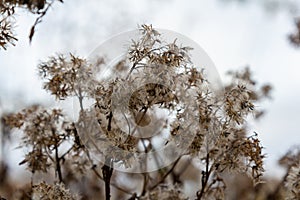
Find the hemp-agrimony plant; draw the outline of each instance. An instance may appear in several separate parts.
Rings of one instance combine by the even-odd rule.
[[[65,186],[78,195],[70,195],[70,191],[61,193],[61,199],[74,199],[80,196],[84,199],[174,199],[210,199],[225,199],[228,189],[226,177],[230,174],[245,174],[252,179],[253,187],[260,183],[264,171],[262,146],[257,133],[248,131],[247,120],[252,116],[257,119],[264,113],[254,105],[270,94],[271,86],[265,85],[259,87],[252,78],[249,67],[240,72],[229,72],[233,80],[223,88],[213,89],[206,66],[199,66],[193,63],[193,48],[178,42],[178,38],[172,38],[172,42],[165,41],[162,33],[149,25],[143,25],[139,28],[138,35],[127,46],[125,55],[114,62],[110,62],[106,54],[95,56],[91,59],[78,57],[72,54],[66,55],[58,54],[39,64],[39,73],[44,82],[44,89],[52,94],[59,102],[73,97],[79,106],[77,117],[73,120],[67,117],[61,109],[47,109],[40,106],[33,106],[18,113],[9,115],[4,118],[5,125],[23,130],[22,145],[28,151],[20,164],[26,164],[28,169],[32,174],[32,182],[24,197],[32,198],[37,196],[36,191],[41,192],[58,188],[65,192]],[[193,196],[187,195],[183,186],[189,182],[183,176],[189,166],[197,166],[193,176],[197,178]],[[43,183],[36,183],[35,178],[40,173],[55,177],[56,186]],[[124,184],[121,180],[127,182],[133,185]],[[58,198],[54,195],[51,199]]]

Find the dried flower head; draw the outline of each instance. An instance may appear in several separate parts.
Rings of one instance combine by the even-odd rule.
[[[296,29],[295,33],[289,35],[289,39],[291,43],[297,47],[299,47],[300,45],[300,21],[298,18],[295,23],[297,31]]]
[[[285,194],[286,195],[285,198],[288,199],[295,200],[300,199],[300,161],[298,160],[289,170],[288,174],[285,181],[285,189],[286,187]]]
[[[46,182],[41,182],[40,184],[36,185],[33,186],[32,197],[33,200],[75,200],[80,198],[77,195],[71,194],[69,190],[65,188],[66,187],[62,184],[59,184],[51,185],[44,183]]]
[[[42,62],[39,66],[39,71],[40,75],[43,79],[48,80],[44,85],[44,89],[51,92],[57,99],[64,99],[69,96],[76,96],[82,99],[86,93],[90,88],[90,83],[93,78],[92,76],[95,71],[87,61],[87,60],[71,54],[67,57],[61,54],[56,56],[52,57],[46,62]]]

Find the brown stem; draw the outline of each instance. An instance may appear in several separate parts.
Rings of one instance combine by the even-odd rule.
[[[56,169],[58,174],[59,182],[63,182],[62,173],[61,171],[60,160],[58,153],[58,148],[56,143],[55,146],[55,155],[56,165]]]
[[[160,184],[163,182],[164,182],[164,181],[170,173],[172,173],[175,168],[179,162],[181,158],[180,156],[175,162],[171,168],[170,168],[166,174],[164,174],[164,175],[161,179],[160,181],[155,184],[149,189],[150,191],[154,189]]]
[[[92,166],[91,169],[93,171],[97,178],[98,178],[103,181],[104,181],[104,179],[96,169],[97,167],[97,165],[93,164],[93,162],[90,156],[88,151],[83,147],[83,150],[86,154],[88,159]],[[111,187],[112,186],[117,189],[127,194],[132,195],[133,195],[133,194],[125,189],[124,189],[120,187],[114,183],[111,183]]]
[[[41,12],[37,12],[38,15],[39,13],[39,17],[37,17],[32,27],[31,28],[29,36],[29,42],[31,43],[33,36],[35,32],[35,28],[38,24],[42,22],[42,18],[46,15],[47,12],[54,2],[53,0],[52,2],[51,2],[47,5],[46,9]]]
[[[55,140],[54,149],[55,147],[55,157],[56,171],[58,176],[59,182],[63,182],[62,174],[61,169],[60,162],[60,158],[58,152],[58,142],[59,142],[56,135],[55,136],[55,131],[56,130],[52,129],[52,133]]]
[[[102,172],[104,181],[105,183],[105,198],[106,200],[110,200],[111,195],[110,192],[110,184],[111,178],[113,171],[113,162],[111,158],[106,158],[105,162],[102,168]],[[110,131],[111,131],[111,124],[113,115],[111,110],[108,117],[108,121],[107,130]]]
[[[201,200],[204,194],[205,190],[206,187],[209,179],[210,173],[211,175],[211,170],[209,170],[209,153],[207,153],[206,160],[206,166],[205,171],[202,171],[202,180],[201,178],[202,187],[200,192],[197,192],[197,200]]]
[[[141,194],[141,196],[144,196],[146,193],[146,191],[148,183],[148,175],[147,173],[143,173],[143,186]],[[145,143],[143,137],[141,140],[143,145],[145,149],[145,153],[147,154],[148,152],[148,148]],[[147,160],[146,158],[144,165],[146,168],[147,166]],[[151,144],[151,142],[149,143]],[[151,146],[153,145],[149,145]]]
[[[131,74],[138,64],[140,64],[139,62],[141,61],[148,56],[149,56],[149,54],[153,52],[163,48],[167,46],[162,46],[164,47],[152,49],[146,53],[139,59],[133,63],[133,65],[130,70],[126,77],[126,81],[128,79]]]
[[[81,88],[79,88],[78,94],[78,98],[80,106],[81,111],[85,110],[83,108],[83,98]]]
[[[64,164],[64,162],[66,154],[67,155],[72,151],[74,147],[73,146],[67,150],[64,154],[59,157],[60,161],[61,159]]]
[[[103,165],[102,170],[103,177],[105,184],[105,198],[106,200],[110,200],[111,195],[110,192],[110,184],[111,178],[113,171],[113,162],[111,158],[106,158],[105,164]]]
[[[111,127],[112,117],[113,117],[112,110],[109,114],[108,119],[108,123],[107,130],[110,131],[111,131]]]
[[[143,173],[143,179],[144,177],[143,183],[144,181],[143,186],[143,187],[142,191],[141,196],[143,196],[147,193],[146,192],[148,180],[148,174],[147,173]]]

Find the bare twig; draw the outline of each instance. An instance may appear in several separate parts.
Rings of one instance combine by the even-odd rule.
[[[55,158],[56,170],[59,180],[59,182],[63,182],[62,174],[61,169],[60,162],[60,158],[58,152],[58,142],[59,142],[56,135],[55,136],[55,131],[56,130],[52,129],[52,133],[55,140],[54,149],[55,147]]]
[[[33,37],[35,32],[35,28],[38,24],[42,22],[42,19],[46,14],[49,9],[55,1],[51,1],[53,2],[48,3],[47,7],[41,12],[36,13],[41,15],[38,16],[40,17],[37,17],[34,23],[31,28],[29,36],[29,42],[31,43]]]
[[[163,183],[169,174],[172,173],[172,172],[175,168],[179,162],[181,158],[181,155],[174,163],[171,168],[167,171],[161,179],[161,180],[157,182],[157,183],[150,187],[149,191],[150,189],[150,191],[156,188],[159,184]]]
[[[110,158],[106,158],[105,164],[103,165],[102,170],[103,177],[105,184],[105,198],[106,200],[110,200],[111,195],[110,192],[110,184],[111,178],[113,171],[113,160]]]
[[[205,190],[206,187],[209,179],[210,173],[211,175],[211,170],[209,168],[209,153],[207,153],[206,160],[206,164],[205,171],[202,171],[202,177],[201,182],[202,186],[200,192],[197,192],[197,200],[201,200],[204,194]]]

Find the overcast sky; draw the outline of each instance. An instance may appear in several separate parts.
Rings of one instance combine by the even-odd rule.
[[[300,51],[291,46],[287,40],[287,35],[294,30],[293,17],[296,13],[290,14],[290,7],[284,6],[276,11],[268,10],[260,3],[254,3],[242,4],[227,0],[229,2],[224,4],[224,0],[190,0],[186,1],[178,0],[153,1],[139,0],[119,0],[101,1],[65,0],[64,4],[56,3],[44,18],[42,23],[38,25],[32,44],[29,46],[28,35],[35,18],[25,12],[19,12],[18,21],[16,29],[19,40],[16,47],[11,47],[6,51],[0,51],[0,101],[2,110],[8,110],[32,102],[40,102],[51,105],[53,99],[41,89],[42,85],[37,75],[36,67],[40,59],[44,60],[49,56],[59,52],[65,53],[72,52],[87,57],[99,44],[117,33],[135,29],[137,24],[150,23],[155,27],[176,31],[192,39],[200,45],[212,59],[221,77],[228,69],[236,69],[249,65],[254,73],[256,79],[262,83],[267,82],[272,84],[274,88],[272,100],[259,106],[266,108],[268,112],[264,118],[254,125],[254,129],[259,133],[268,157],[266,167],[269,173],[275,173],[282,174],[276,163],[278,158],[282,155],[293,145],[300,144],[299,126],[300,120],[300,108],[299,104],[300,92]]]

